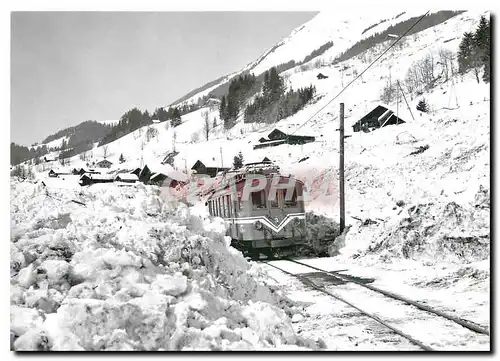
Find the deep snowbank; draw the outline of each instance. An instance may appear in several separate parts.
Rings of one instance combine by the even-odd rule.
[[[318,348],[315,343],[298,337],[293,330],[289,316],[293,310],[272,290],[258,281],[263,275],[259,268],[251,265],[235,250],[229,247],[224,235],[224,225],[220,219],[192,215],[185,205],[179,203],[176,208],[162,201],[159,188],[150,186],[118,187],[111,185],[97,185],[79,190],[44,187],[40,184],[13,181],[11,185],[11,341],[15,350],[171,350],[204,349],[208,350]],[[85,206],[72,202],[72,198],[82,202]]]

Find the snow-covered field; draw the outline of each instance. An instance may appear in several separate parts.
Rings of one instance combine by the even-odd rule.
[[[351,126],[378,104],[379,95],[389,75],[402,81],[410,64],[444,47],[456,53],[462,33],[475,28],[482,12],[463,13],[407,39],[404,47],[394,49],[330,105],[326,105],[353,77],[353,69],[360,71],[369,64],[357,57],[340,64],[351,70],[341,74],[339,67],[327,66],[303,71],[298,67],[285,72],[287,83],[295,89],[312,84],[318,89],[317,99],[296,114],[275,124],[244,124],[241,119],[231,131],[223,132],[217,110],[204,108],[182,116],[183,123],[174,130],[164,123],[152,125],[159,134],[148,141],[143,128],[109,144],[106,157],[116,165],[121,154],[127,159],[122,168],[158,163],[176,146],[175,168],[186,173],[197,160],[229,166],[240,150],[247,162],[269,157],[285,172],[304,180],[308,186],[307,210],[338,220],[338,126],[339,102],[345,102],[346,132],[345,152],[347,233],[334,241],[332,257],[307,261],[325,269],[347,269],[350,274],[374,278],[376,285],[439,307],[446,311],[490,327],[490,84],[478,84],[472,74],[457,75],[418,97],[407,96],[412,115],[403,102],[388,104],[407,123],[385,127],[370,133],[353,133]],[[247,261],[225,240],[223,220],[209,217],[202,199],[191,208],[167,198],[156,186],[120,187],[104,184],[81,188],[72,180],[51,180],[42,186],[47,174],[40,166],[36,182],[11,180],[11,341],[15,349],[78,349],[95,350],[136,349],[256,349],[415,350],[415,346],[399,339],[353,313],[352,308],[305,288],[303,284],[266,266]],[[338,39],[340,43],[319,57],[326,62],[360,38],[360,32],[381,18],[368,13],[362,22],[349,21],[340,36],[324,15],[307,22],[257,65],[262,68],[290,61],[290,49],[298,49],[298,60],[326,41]],[[316,136],[316,142],[252,150],[252,146],[276,127],[290,133],[307,121],[297,134]],[[441,350],[489,349],[484,339],[458,340],[449,334],[435,330]],[[208,142],[202,135],[204,112],[219,125],[210,131]],[[344,287],[345,298],[354,297],[363,306],[372,306],[369,299]],[[430,113],[415,111],[416,103],[424,97],[430,106]],[[103,157],[103,147],[96,147],[87,155],[97,161]],[[364,34],[381,31],[394,22],[390,19]],[[381,48],[363,54],[369,58],[377,55]],[[71,167],[81,163],[77,155],[71,159]],[[319,81],[316,76],[320,71],[330,77]],[[419,154],[410,154],[421,147],[427,149]],[[424,333],[421,323],[413,329]],[[310,119],[325,104],[325,109]],[[412,328],[410,317],[405,327]]]

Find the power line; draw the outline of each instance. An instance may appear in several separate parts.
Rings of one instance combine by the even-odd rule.
[[[292,135],[306,124],[320,112],[336,99],[354,82],[360,77],[385,54],[408,33],[431,11],[429,10],[423,15],[397,39],[383,52],[373,61],[359,74],[340,91],[335,97],[322,107],[300,126],[294,131],[290,134]]]

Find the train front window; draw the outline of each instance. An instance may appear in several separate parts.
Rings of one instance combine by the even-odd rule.
[[[283,189],[278,189],[276,192],[274,200],[271,200],[271,207],[273,208],[277,208],[282,207],[280,206],[284,204],[285,192],[285,190]]]
[[[286,194],[284,204],[285,207],[296,207],[297,205],[297,192],[295,188],[293,188],[293,193],[290,199],[289,196],[289,192],[292,190],[288,189],[286,190]]]
[[[257,192],[252,192],[251,195],[252,199],[252,203],[253,209],[261,209],[266,208],[265,194],[264,191],[261,191]]]

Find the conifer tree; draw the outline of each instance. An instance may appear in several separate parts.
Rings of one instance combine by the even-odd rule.
[[[171,123],[172,127],[176,127],[182,123],[180,112],[178,108],[176,107],[173,109]]]
[[[234,157],[233,162],[233,167],[234,169],[238,169],[242,167],[243,165],[243,161],[244,161],[242,152],[241,151]]]
[[[422,99],[422,101],[421,99],[417,105],[416,109],[422,112],[428,113],[428,105],[425,100],[426,99]]]

